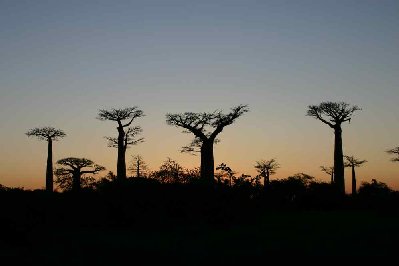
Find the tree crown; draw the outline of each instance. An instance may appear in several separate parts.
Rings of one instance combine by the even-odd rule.
[[[359,167],[363,164],[367,162],[367,160],[359,160],[357,159],[353,156],[344,155],[345,161],[344,166],[347,167]]]
[[[315,118],[319,120],[333,128],[338,125],[344,122],[349,121],[349,123],[354,112],[361,109],[355,105],[351,106],[347,103],[343,102],[323,102],[318,105],[312,105],[308,106],[307,115]]]
[[[277,159],[272,159],[267,161],[265,160],[257,161],[255,167],[256,170],[262,175],[263,175],[267,172],[271,175],[276,173],[276,171],[279,167],[280,169],[280,164],[275,160]]]
[[[105,167],[96,164],[92,161],[88,159],[84,158],[67,157],[69,158],[64,158],[57,161],[57,164],[64,166],[66,166],[69,168],[60,168],[58,169],[62,169],[67,172],[68,172],[76,170],[80,170],[83,168],[91,168],[91,170],[88,170],[84,172],[91,173],[96,173],[100,171],[105,170]]]
[[[25,133],[28,137],[36,137],[40,140],[47,140],[45,141],[51,140],[56,141],[66,136],[66,134],[62,130],[51,127],[44,127],[40,128],[34,128]]]
[[[130,107],[117,109],[113,108],[108,110],[106,109],[100,109],[99,112],[97,119],[104,121],[109,120],[118,122],[119,126],[125,127],[130,126],[134,119],[144,116],[144,114],[142,110],[141,110],[137,108],[139,107],[135,106],[134,107]],[[129,120],[125,125],[121,123],[125,120]]]
[[[395,162],[399,162],[399,146],[397,147],[396,147],[392,149],[385,151],[389,154],[392,154],[397,156],[396,158],[392,158],[391,161]]]
[[[248,106],[246,105],[238,105],[238,106],[231,108],[231,112],[227,114],[223,114],[222,111],[215,111],[211,113],[200,113],[186,112],[182,114],[166,114],[166,124],[184,128],[183,133],[192,133],[196,136],[188,146],[184,146],[181,151],[191,153],[200,151],[198,150],[204,141],[211,141],[218,144],[219,140],[215,137],[220,133],[221,133],[224,127],[233,123],[243,114],[249,111]]]

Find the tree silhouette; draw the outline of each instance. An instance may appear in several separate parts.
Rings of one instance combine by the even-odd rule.
[[[330,175],[331,179],[331,184],[335,183],[334,182],[334,167],[332,167],[320,166],[321,170],[322,171],[329,175]]]
[[[397,147],[396,147],[385,152],[389,153],[387,154],[392,154],[398,157],[395,158],[392,158],[391,161],[395,162],[399,162],[399,146]]]
[[[357,189],[355,169],[355,167],[359,167],[363,164],[367,162],[366,160],[359,160],[357,159],[353,156],[349,156],[345,155],[345,167],[351,167],[352,171],[352,195],[356,195]]]
[[[118,149],[117,168],[117,176],[118,180],[126,180],[126,162],[125,158],[126,150],[129,145],[135,145],[141,142],[143,142],[143,138],[136,139],[136,136],[142,132],[142,129],[138,126],[130,127],[133,121],[137,118],[144,116],[143,111],[138,109],[138,107],[127,107],[129,108],[115,109],[113,108],[109,110],[102,109],[100,110],[97,118],[102,121],[108,120],[117,122],[118,138],[110,137],[105,137],[108,141],[108,145],[111,147],[115,147]]]
[[[57,164],[63,166],[56,169],[55,173],[57,177],[56,182],[62,190],[71,190],[77,192],[82,188],[80,187],[86,187],[95,182],[94,178],[90,176],[85,176],[85,174],[95,174],[106,169],[104,167],[96,164],[92,161],[88,159],[84,158],[80,158],[68,157],[57,161]]]
[[[232,186],[232,179],[233,179],[236,172],[235,172],[228,166],[224,163],[221,163],[220,165],[216,167],[216,170],[221,170],[222,172],[222,176],[227,176],[227,177],[229,181],[229,186]]]
[[[131,167],[129,167],[129,170],[132,171],[133,176],[135,173],[136,177],[137,178],[143,177],[145,176],[148,169],[148,168],[145,162],[142,157],[143,156],[137,155],[135,156],[131,156],[133,157],[133,161]]]
[[[183,133],[193,133],[195,137],[189,146],[183,147],[182,152],[192,152],[196,151],[196,148],[200,148],[201,158],[201,179],[209,183],[214,183],[214,164],[213,145],[217,141],[216,137],[222,132],[225,127],[234,123],[240,116],[249,111],[248,106],[246,105],[240,105],[231,109],[231,113],[224,114],[220,111],[216,111],[212,113],[200,113],[186,112],[182,114],[166,114],[166,124],[184,128]]]
[[[52,150],[52,145],[53,141],[57,141],[60,139],[65,137],[66,135],[62,130],[56,129],[52,127],[45,127],[41,128],[34,128],[25,133],[28,137],[36,137],[40,140],[43,140],[48,142],[48,151],[46,171],[46,191],[52,192],[53,190],[53,173]]]
[[[266,188],[269,186],[270,182],[270,175],[271,175],[275,174],[277,169],[280,168],[280,164],[274,159],[272,159],[267,161],[265,160],[257,161],[255,167],[255,168],[258,172],[260,176],[264,178],[264,187]]]
[[[344,194],[345,193],[344,170],[343,152],[342,137],[342,123],[349,121],[349,123],[354,112],[361,109],[357,105],[351,106],[347,103],[343,102],[323,102],[318,105],[312,105],[308,106],[307,115],[315,118],[321,121],[329,126],[334,129],[335,136],[334,153],[334,183],[339,191]]]
[[[152,173],[152,177],[158,180],[162,183],[177,183],[181,182],[184,183],[185,181],[184,170],[182,166],[177,162],[168,157],[166,161],[160,166],[159,170]]]

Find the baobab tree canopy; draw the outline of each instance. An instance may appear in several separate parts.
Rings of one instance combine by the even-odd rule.
[[[343,102],[323,102],[318,105],[312,105],[308,106],[307,115],[315,118],[319,120],[333,128],[342,123],[348,121],[350,122],[352,114],[356,111],[361,110],[357,105],[351,106],[347,103]]]
[[[125,127],[130,126],[134,119],[137,118],[144,116],[143,111],[138,109],[138,107],[134,106],[135,107],[130,107],[118,109],[112,108],[108,110],[104,109],[99,109],[98,119],[103,121],[107,120],[114,121],[118,122],[119,126]],[[128,121],[125,125],[121,123],[125,120],[129,120]]]
[[[193,133],[197,139],[192,142],[195,144],[199,141],[203,141],[209,139],[215,140],[217,135],[222,131],[224,127],[233,124],[237,118],[238,118],[243,114],[249,111],[248,106],[246,105],[239,105],[239,106],[232,108],[230,113],[224,114],[220,111],[215,111],[211,113],[200,113],[186,112],[182,114],[166,114],[166,121],[168,125],[172,125],[184,128],[183,133]]]
[[[26,134],[29,137],[36,137],[40,140],[44,140],[46,141],[50,139],[54,141],[56,141],[66,136],[66,135],[63,130],[56,129],[52,127],[43,127],[41,128],[34,128],[29,130]]]
[[[89,168],[91,169],[84,170],[80,173],[95,173],[101,171],[105,169],[104,167],[96,164],[92,161],[88,159],[84,158],[81,158],[70,157],[62,159],[61,159],[57,161],[57,164],[69,167],[67,168],[61,168],[68,172],[72,171],[73,170],[81,170],[84,168]]]
[[[79,190],[81,186],[86,186],[94,182],[94,178],[82,178],[83,175],[88,174],[96,174],[101,171],[105,170],[105,167],[96,164],[92,161],[86,158],[82,158],[68,157],[69,158],[64,158],[57,161],[57,164],[63,166],[56,169],[55,173],[57,177],[56,183],[64,190]]]
[[[345,162],[345,167],[359,167],[363,164],[367,162],[367,160],[359,160],[354,157],[355,156],[350,156],[346,155],[344,157],[346,161]]]
[[[266,173],[271,174],[269,175],[275,174],[277,169],[280,168],[280,164],[275,160],[277,159],[272,159],[270,160],[265,160],[257,161],[255,167],[259,174],[263,175]]]

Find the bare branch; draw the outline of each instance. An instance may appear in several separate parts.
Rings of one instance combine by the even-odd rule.
[[[322,171],[331,176],[332,175],[334,174],[334,167],[332,167],[320,166],[321,170]]]
[[[136,138],[141,132],[142,134],[142,129],[139,125],[134,127],[129,127],[126,131],[123,140],[123,146],[125,149],[132,145],[136,145],[140,143],[144,142],[144,138]],[[114,137],[103,137],[108,140],[108,147],[118,148],[118,138]]]
[[[232,108],[230,113],[226,114],[221,114],[223,113],[219,112],[216,114],[216,119],[213,120],[211,124],[214,128],[216,128],[212,133],[209,138],[212,139],[216,138],[216,137],[224,128],[225,127],[234,123],[236,119],[243,115],[244,113],[249,112],[248,105],[240,105]]]
[[[196,156],[196,153],[200,153],[201,152],[202,140],[199,138],[195,137],[189,145],[185,146],[182,147],[181,152],[182,153],[187,153]],[[214,139],[214,144],[217,144],[221,141],[218,139]]]

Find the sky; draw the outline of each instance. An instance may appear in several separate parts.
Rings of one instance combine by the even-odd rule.
[[[354,1],[348,0],[336,1],[254,1],[250,0],[154,1],[46,1],[0,0],[0,185],[31,189],[44,188],[47,143],[26,137],[25,132],[34,127],[52,126],[64,130],[68,137],[54,144],[54,161],[67,157],[86,157],[116,173],[116,149],[108,147],[104,136],[117,136],[116,123],[96,119],[99,109],[138,106],[146,115],[133,123],[142,127],[145,142],[128,149],[126,158],[130,164],[132,155],[140,154],[152,170],[156,170],[168,156],[188,168],[199,167],[200,157],[180,153],[180,148],[190,142],[191,136],[165,123],[165,113],[226,111],[239,104],[248,104],[250,111],[224,130],[220,136],[221,141],[215,148],[215,164],[225,163],[238,173],[256,175],[254,165],[258,160],[275,158],[282,166],[271,179],[283,178],[299,172],[310,174],[322,181],[329,181],[329,176],[320,171],[320,167],[333,165],[333,131],[328,126],[306,114],[307,106],[327,101],[343,101],[363,108],[355,113],[351,122],[343,126],[344,153],[369,162],[357,170],[358,183],[374,178],[399,191],[399,163],[393,163],[385,151],[399,145],[399,1]],[[350,191],[350,170],[346,169],[346,188]]]

